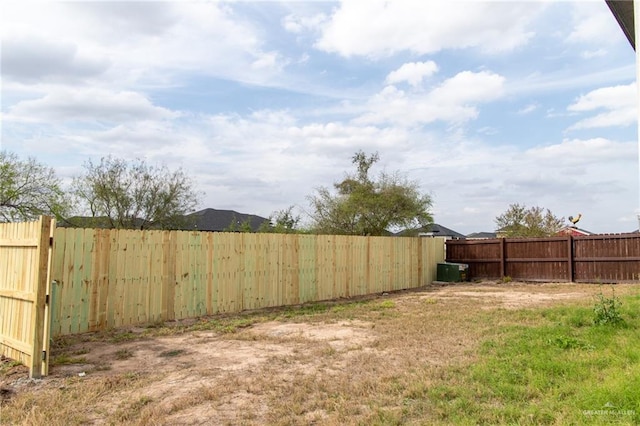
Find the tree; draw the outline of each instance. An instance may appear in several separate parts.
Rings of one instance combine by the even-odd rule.
[[[197,203],[197,194],[193,189],[192,181],[181,168],[172,172],[165,166],[159,167],[149,166],[143,159],[130,162],[109,156],[101,159],[100,164],[95,164],[90,160],[84,164],[85,174],[75,178],[73,184],[74,194],[93,218],[103,218],[109,228],[147,229],[151,228],[164,229],[173,229],[183,227],[185,220],[184,215],[193,211]]]
[[[62,188],[60,181],[56,176],[53,169],[39,163],[33,158],[29,158],[25,161],[20,160],[15,154],[0,150],[0,222],[26,221],[35,219],[41,215],[51,215],[60,220],[71,210],[71,203]]]
[[[410,228],[425,226],[433,222],[429,210],[432,203],[431,196],[419,193],[419,183],[402,178],[398,172],[393,174],[381,173],[376,179],[372,179],[369,174],[371,167],[380,159],[377,153],[368,156],[359,150],[351,159],[356,168],[355,174],[347,174],[343,180],[334,184],[335,194],[326,188],[319,188],[316,195],[309,198],[312,210],[313,227],[317,233],[357,235],[387,235],[390,229],[395,227]]]
[[[234,215],[234,216],[229,226],[222,231],[227,232],[252,233],[253,231],[250,218],[246,218],[243,222],[239,222]]]
[[[506,237],[541,237],[555,235],[563,226],[564,218],[558,218],[552,214],[550,210],[539,207],[534,207],[528,208],[524,205],[516,204],[510,205],[506,211],[495,219],[499,231]]]
[[[293,210],[295,206],[289,206],[288,208],[274,212],[270,216],[268,221],[264,222],[259,228],[258,232],[271,233],[282,233],[289,234],[302,232],[298,228],[301,219],[300,215],[294,215]]]

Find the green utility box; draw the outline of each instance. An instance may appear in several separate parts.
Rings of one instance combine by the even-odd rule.
[[[460,282],[468,280],[468,264],[453,263],[437,263],[437,281],[450,282]]]

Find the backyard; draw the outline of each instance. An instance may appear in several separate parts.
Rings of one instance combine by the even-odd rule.
[[[483,282],[424,287],[416,290],[379,294],[370,297],[265,310],[62,337],[52,343],[50,375],[42,380],[29,379],[27,369],[5,358],[0,365],[0,424],[24,425],[134,424],[145,425],[263,424],[510,424],[640,424],[640,287],[636,284],[601,285],[587,284],[531,284],[508,282]]]

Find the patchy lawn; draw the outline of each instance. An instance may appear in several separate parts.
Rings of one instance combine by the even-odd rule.
[[[51,375],[42,380],[30,380],[25,368],[5,359],[0,365],[0,424],[49,425],[111,424],[167,425],[250,424],[480,424],[635,424],[640,422],[640,372],[640,285],[506,284],[489,282],[438,286],[359,299],[331,302],[96,333],[60,338],[53,345]],[[616,307],[623,321],[616,324],[592,325],[599,294],[622,303]]]

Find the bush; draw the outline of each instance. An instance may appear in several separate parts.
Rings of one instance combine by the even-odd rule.
[[[612,297],[605,297],[601,291],[596,297],[597,301],[594,307],[594,325],[616,325],[624,322],[620,312],[620,308],[622,304],[618,297],[615,296],[615,291],[612,287]]]

